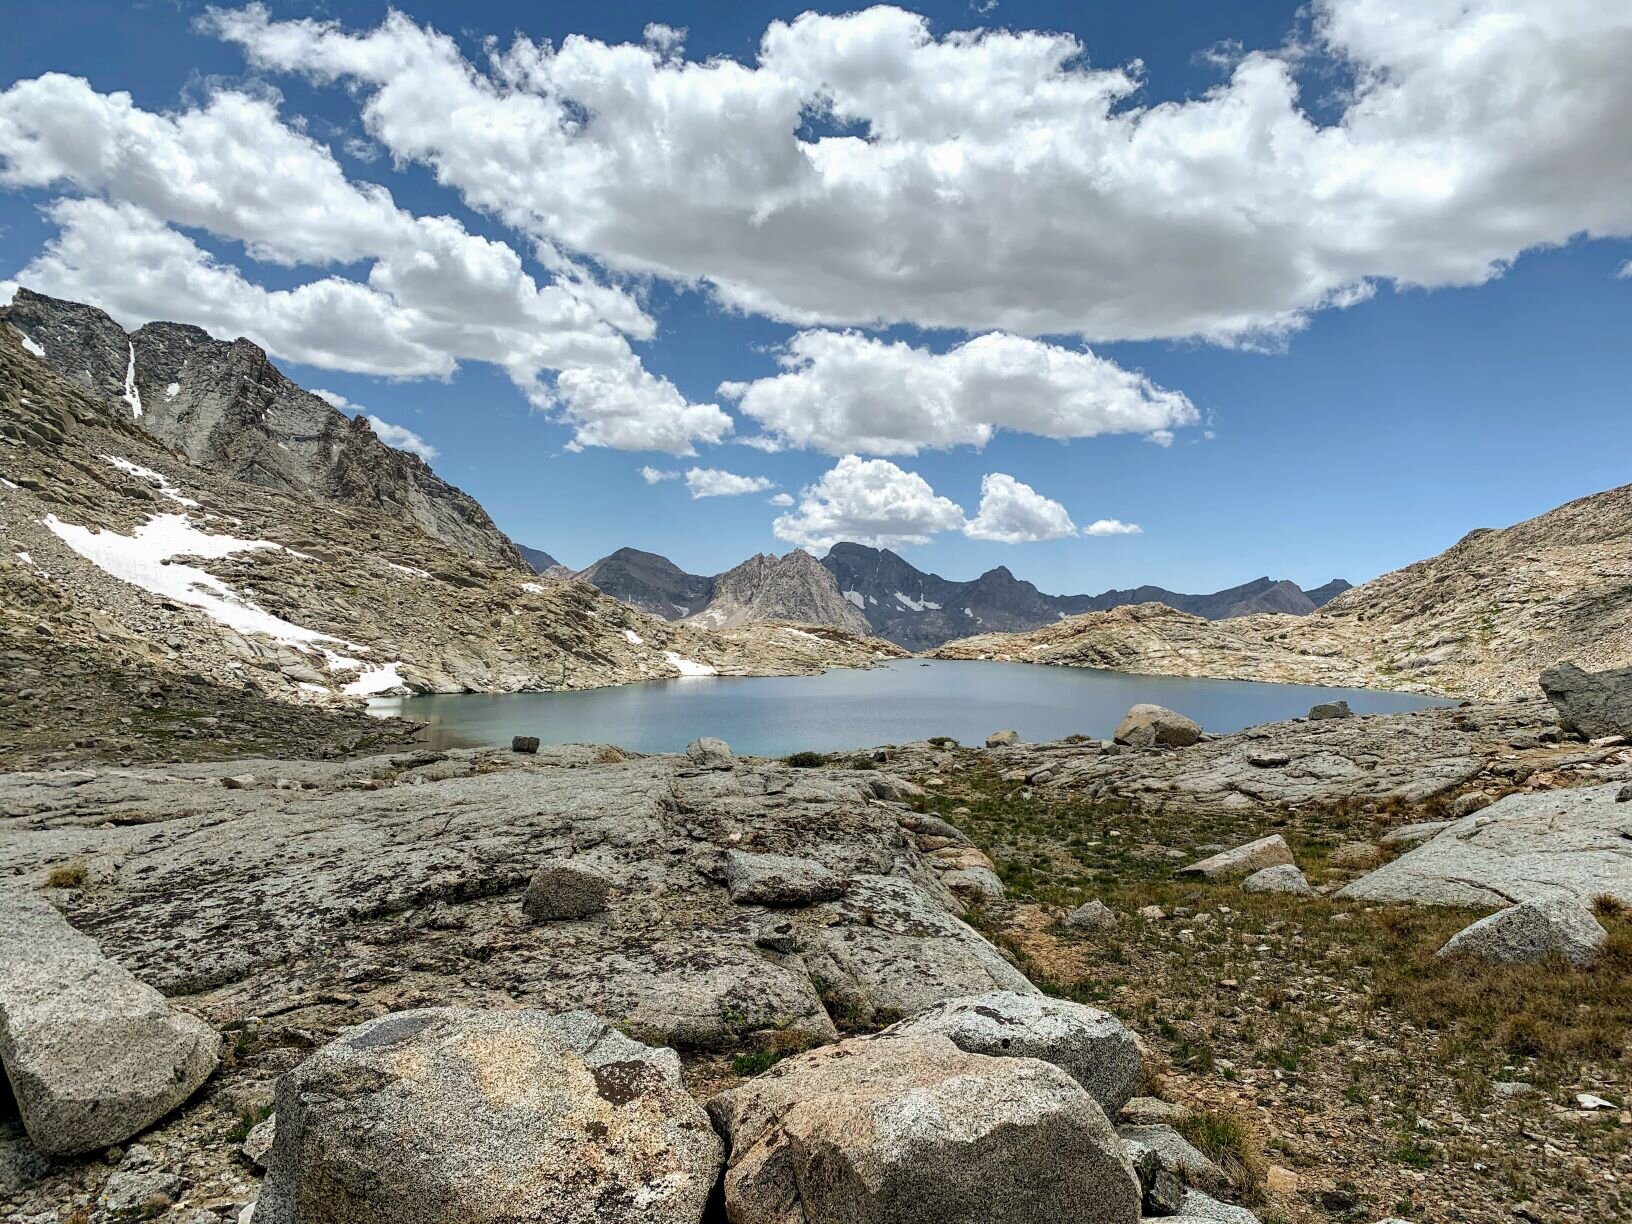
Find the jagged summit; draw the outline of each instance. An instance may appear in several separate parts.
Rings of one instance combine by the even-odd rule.
[[[841,594],[831,573],[817,560],[804,550],[795,550],[781,557],[770,554],[759,554],[713,580],[712,598],[707,608],[691,618],[698,623],[717,628],[728,628],[757,621],[782,620],[806,624],[835,626],[862,635],[869,633],[868,619]]]
[[[529,567],[474,498],[442,480],[416,455],[388,446],[375,435],[365,416],[350,417],[290,380],[248,339],[219,340],[195,325],[153,321],[128,334],[101,309],[19,288],[10,306],[0,308],[0,322],[11,324],[57,371],[113,406],[162,443],[184,454],[195,465],[254,486],[297,492],[349,505],[376,509],[415,525],[472,557],[517,569]]]

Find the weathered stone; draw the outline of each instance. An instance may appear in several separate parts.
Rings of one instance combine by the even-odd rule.
[[[1016,730],[1008,729],[991,733],[986,737],[985,746],[991,748],[1016,745],[1020,743],[1020,736]]]
[[[1412,823],[1393,829],[1382,835],[1379,842],[1386,846],[1402,845],[1407,846],[1415,846],[1430,839],[1454,822],[1447,820]]]
[[[1522,964],[1558,957],[1580,966],[1591,963],[1608,934],[1587,907],[1568,895],[1527,901],[1483,918],[1454,935],[1437,951],[1436,956],[1468,955],[1497,964]]]
[[[1078,930],[1111,930],[1116,928],[1119,921],[1115,912],[1098,899],[1094,899],[1072,911],[1065,919],[1065,925]]]
[[[1244,892],[1269,892],[1284,893],[1302,896],[1313,896],[1314,892],[1301,870],[1292,864],[1281,864],[1259,870],[1243,880],[1241,887]]]
[[[1450,811],[1453,818],[1459,819],[1490,806],[1494,799],[1484,790],[1475,790],[1464,793],[1452,801]]]
[[[822,920],[811,927],[801,959],[829,1003],[863,1019],[892,1020],[915,1014],[945,999],[1003,990],[1037,995],[1037,988],[984,939],[934,901],[925,889],[909,881],[889,877],[857,876],[844,896],[819,908]]]
[[[1540,685],[1557,711],[1562,727],[1588,738],[1632,735],[1632,667],[1589,673],[1573,663],[1564,663],[1548,669],[1541,674]]]
[[[702,737],[690,742],[686,749],[686,755],[695,764],[701,767],[711,769],[727,769],[732,767],[736,758],[730,746],[723,740],[712,737]]]
[[[1346,700],[1338,700],[1327,703],[1320,703],[1311,707],[1307,717],[1313,721],[1320,721],[1351,718],[1355,715]]]
[[[149,1218],[172,1204],[182,1191],[184,1183],[181,1178],[169,1171],[158,1169],[131,1169],[119,1168],[109,1176],[99,1197],[99,1205],[105,1210],[119,1215],[142,1213]]]
[[[1133,747],[1188,747],[1198,742],[1203,734],[1200,725],[1187,717],[1158,705],[1143,703],[1132,706],[1115,729],[1114,738],[1116,742]]]
[[[724,853],[725,882],[731,899],[734,903],[786,907],[797,907],[835,899],[844,892],[847,882],[814,860],[783,855],[759,854],[730,850]]]
[[[513,752],[524,754],[536,754],[540,746],[540,737],[532,736],[517,735],[512,737],[511,748]]]
[[[1117,1115],[1118,1121],[1124,1124],[1137,1126],[1154,1125],[1175,1125],[1189,1118],[1190,1110],[1183,1105],[1147,1096],[1132,1098],[1124,1103]]]
[[[362,1224],[507,1224],[519,1220],[548,1220],[568,1224],[673,1224],[700,1221],[722,1164],[721,1145],[702,1110],[683,1088],[677,1055],[630,1040],[586,1012],[552,1015],[532,1010],[491,1012],[454,1008],[434,1008],[391,1014],[355,1027],[315,1053],[278,1083],[276,1139],[255,1216],[256,1224],[301,1224],[315,1220]]]
[[[1248,1209],[1218,1200],[1194,1188],[1187,1190],[1177,1216],[1170,1217],[1170,1224],[1193,1224],[1197,1221],[1207,1221],[1216,1224],[1261,1224],[1259,1218]]]
[[[1632,858],[1626,850],[1632,818],[1614,799],[1619,783],[1600,786],[1509,795],[1479,812],[1455,822],[1417,848],[1344,887],[1339,896],[1359,899],[1448,905],[1493,906],[1567,893],[1585,904],[1603,893],[1632,905]]]
[[[1328,861],[1332,867],[1343,869],[1367,868],[1374,865],[1380,856],[1377,848],[1373,843],[1353,841],[1340,844],[1331,851]]]
[[[588,917],[606,910],[612,881],[604,871],[585,863],[561,859],[548,859],[538,865],[531,878],[522,902],[523,913],[532,921],[550,921]]]
[[[1145,1190],[1143,1205],[1146,1215],[1161,1217],[1170,1217],[1176,1214],[1182,1207],[1186,1189],[1183,1183],[1171,1173],[1164,1169],[1158,1168]]]
[[[274,1142],[276,1127],[275,1114],[264,1119],[252,1127],[241,1146],[241,1151],[245,1158],[258,1169],[264,1169]]]
[[[1293,864],[1294,860],[1290,849],[1282,836],[1276,834],[1224,851],[1180,869],[1179,876],[1197,875],[1212,879],[1255,873],[1267,867]]]
[[[1130,1147],[1136,1144],[1155,1152],[1161,1168],[1181,1178],[1188,1183],[1219,1184],[1226,1180],[1223,1171],[1211,1160],[1192,1145],[1169,1124],[1150,1124],[1146,1125],[1122,1125],[1117,1131]]]
[[[70,1154],[110,1146],[141,1131],[189,1097],[216,1068],[222,1039],[203,1019],[173,1009],[160,993],[102,954],[94,940],[73,930],[51,905],[24,893],[0,893],[0,1058],[31,1141],[45,1153]]]
[[[887,1031],[909,1035],[930,1034],[945,1036],[965,1052],[996,1056],[1037,1058],[1062,1068],[1093,1096],[1107,1115],[1112,1115],[1131,1097],[1142,1076],[1142,1058],[1134,1035],[1114,1016],[1093,1007],[1045,996],[995,992],[983,995],[948,1000],[934,1005]]]
[[[1140,1186],[1121,1144],[1097,1104],[1068,1074],[1049,1064],[1028,1058],[995,1058],[963,1052],[942,1036],[886,1034],[847,1041],[788,1059],[752,1081],[714,1097],[707,1106],[731,1146],[724,1188],[725,1210],[734,1224],[1026,1224],[1079,1218],[1086,1203],[1099,1224],[1131,1224],[1139,1218]]]

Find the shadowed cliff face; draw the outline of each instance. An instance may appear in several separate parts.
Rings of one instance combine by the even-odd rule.
[[[0,317],[29,338],[54,368],[121,412],[158,440],[186,455],[195,465],[245,483],[378,510],[413,525],[477,559],[519,570],[529,567],[475,499],[440,479],[419,457],[381,443],[364,417],[350,418],[286,378],[259,347],[246,340],[219,341],[198,327],[166,322],[150,323],[128,335],[101,310],[20,289]]]

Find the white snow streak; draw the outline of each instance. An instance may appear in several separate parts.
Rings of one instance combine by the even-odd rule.
[[[543,594],[545,588],[540,584],[532,582],[524,582],[520,584],[520,589],[525,592],[533,594]]]
[[[667,663],[678,671],[680,675],[688,677],[712,676],[717,674],[717,669],[710,665],[683,658],[674,651],[665,651],[664,658]]]
[[[161,493],[167,498],[187,507],[199,507],[199,502],[183,495],[161,474],[124,458],[103,454],[101,458],[110,465],[138,478],[157,485]]]
[[[898,602],[907,608],[916,612],[923,612],[927,610],[940,610],[941,605],[925,599],[916,600],[909,597],[900,592],[895,592],[894,597]]]
[[[417,578],[423,578],[428,579],[432,575],[427,571],[420,568],[387,562],[388,567],[399,572],[404,573]]]
[[[178,382],[173,382],[167,385],[164,395],[167,401],[172,400],[179,394],[180,387]]]
[[[859,609],[865,610],[866,603],[864,598],[859,591],[852,590],[843,591],[844,598]]]
[[[38,358],[44,359],[46,355],[44,348],[29,336],[19,330],[17,334],[25,351]]]
[[[644,639],[632,629],[625,628],[623,631],[626,638],[631,645],[639,646],[644,644]]]
[[[133,417],[138,419],[144,414],[136,379],[136,362],[133,341],[129,345],[129,358],[125,380],[124,399],[131,408],[133,413]]]
[[[404,682],[400,674],[400,662],[393,662],[368,668],[355,680],[345,685],[342,691],[347,696],[369,697],[403,686]]]

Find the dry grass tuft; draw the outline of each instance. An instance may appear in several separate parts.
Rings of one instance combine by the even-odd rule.
[[[83,886],[88,880],[88,867],[82,862],[77,861],[55,867],[47,874],[46,887],[58,889],[75,888]]]

